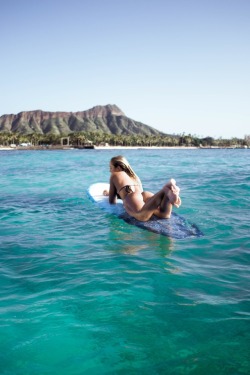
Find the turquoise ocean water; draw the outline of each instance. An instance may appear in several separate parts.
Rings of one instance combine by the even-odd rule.
[[[0,375],[24,375],[137,374],[167,374],[222,375],[250,373],[250,292],[249,256],[250,244],[250,150],[72,150],[66,151],[0,151],[0,286]],[[86,191],[91,183],[109,181],[109,158],[121,153],[126,156],[143,181],[145,189],[157,192],[170,177],[174,177],[181,188],[182,206],[177,212],[198,225],[205,235],[200,238],[173,240],[132,226],[100,210],[88,197]]]

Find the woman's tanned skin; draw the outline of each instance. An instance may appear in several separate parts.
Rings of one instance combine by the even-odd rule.
[[[167,184],[165,184],[161,190],[155,194],[143,190],[141,182],[139,178],[135,173],[125,158],[121,156],[117,156],[110,160],[110,187],[109,191],[104,190],[103,194],[109,196],[109,201],[111,204],[115,204],[117,199],[117,194],[123,200],[123,204],[125,209],[128,214],[140,221],[147,221],[154,215],[160,218],[170,218],[171,216],[173,205],[178,208],[181,204],[181,200],[179,196],[180,189],[176,184],[175,180],[171,179]]]

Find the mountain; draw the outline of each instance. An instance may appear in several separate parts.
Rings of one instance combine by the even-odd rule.
[[[103,133],[129,135],[129,134],[150,135],[162,135],[163,133],[147,125],[129,118],[115,105],[108,105],[104,106],[96,106],[86,111],[72,112],[47,112],[40,110],[21,112],[17,114],[3,115],[0,118],[0,132],[15,132],[25,134],[37,133],[42,134],[52,133],[58,135],[66,135],[73,132],[78,132],[85,131],[92,132],[99,131]]]

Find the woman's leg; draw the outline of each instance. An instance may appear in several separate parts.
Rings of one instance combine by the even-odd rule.
[[[176,185],[174,180],[169,180],[171,181],[162,188],[159,192],[153,195],[152,193],[148,192],[141,194],[136,193],[128,194],[124,201],[124,206],[127,212],[132,216],[141,221],[148,221],[154,214],[161,218],[170,218],[172,210],[172,205],[176,205],[178,207],[181,203],[179,195],[179,189]]]
[[[170,201],[168,194],[166,193],[163,198],[160,205],[156,211],[154,213],[157,217],[162,218],[169,218],[171,217],[172,209],[173,206],[171,202]]]
[[[169,198],[166,193],[162,200],[160,206],[155,210],[153,214],[158,217],[161,218],[169,218],[171,217],[172,209],[172,205],[170,202]],[[145,203],[152,197],[155,195],[151,192],[146,191],[142,193],[143,199]]]
[[[166,193],[163,198],[159,207],[155,210],[154,215],[155,215],[160,218],[171,218],[172,208],[173,205],[177,207],[181,206],[181,200],[179,196],[180,189],[179,188],[176,184],[175,180],[171,179],[164,187],[163,189]],[[146,191],[142,193],[144,202],[146,203],[148,199],[155,195],[154,194]]]
[[[162,189],[161,191],[157,193],[150,198],[144,203],[141,193],[137,194],[138,193],[132,193],[126,196],[126,197],[123,202],[124,203],[124,207],[128,214],[140,221],[148,221],[154,213],[154,212],[160,205],[165,193],[164,193]]]

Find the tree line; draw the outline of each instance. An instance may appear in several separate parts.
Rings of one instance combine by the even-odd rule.
[[[90,143],[97,146],[100,145],[107,144],[111,146],[151,146],[162,147],[166,146],[171,147],[181,146],[190,147],[250,147],[250,135],[246,135],[243,139],[235,137],[236,138],[227,139],[208,137],[203,138],[198,136],[184,133],[176,135],[143,135],[136,134],[126,135],[118,134],[118,135],[99,132],[78,132],[62,135],[58,135],[50,133],[46,134],[40,134],[36,133],[28,134],[23,134],[15,132],[0,132],[0,145],[5,146],[9,146],[12,144],[19,145],[23,143],[27,143],[33,146],[58,146],[63,144],[63,138],[68,138],[70,146],[75,147],[80,147]]]

